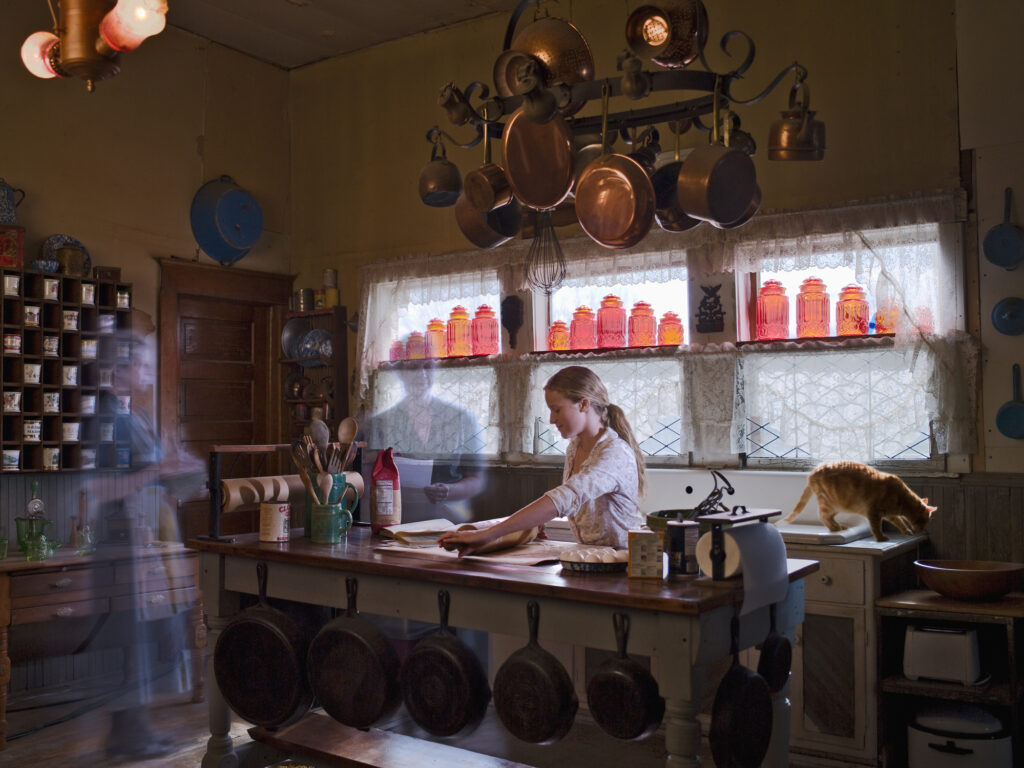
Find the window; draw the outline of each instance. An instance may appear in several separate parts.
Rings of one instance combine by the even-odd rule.
[[[701,227],[682,233],[651,232],[642,252],[607,251],[582,236],[562,240],[568,279],[551,297],[535,294],[525,313],[534,320],[535,349],[544,350],[549,320],[567,321],[580,303],[596,310],[602,296],[615,292],[628,308],[638,299],[650,303],[658,316],[670,310],[687,319],[684,346],[571,353],[529,352],[529,334],[521,332],[515,352],[485,358],[445,360],[435,367],[435,398],[469,413],[477,427],[455,430],[485,455],[513,462],[541,461],[564,454],[565,442],[550,428],[541,386],[559,368],[570,363],[588,365],[604,379],[613,402],[624,408],[651,465],[720,462],[801,466],[834,457],[876,463],[911,462],[932,468],[948,453],[969,453],[973,445],[976,344],[963,330],[960,228],[963,201],[955,193],[906,201],[890,201],[832,210],[760,216],[736,231]],[[386,363],[390,341],[461,304],[472,310],[475,302],[499,306],[501,298],[523,290],[528,241],[489,251],[473,251],[470,272],[465,253],[418,257],[367,265],[362,271],[364,323],[359,344],[359,398],[370,414],[395,406],[404,397],[398,366]],[[864,287],[873,308],[881,295],[902,307],[895,336],[744,344],[757,285],[769,278],[781,280],[792,300],[805,275],[824,277],[831,294],[852,281]],[[710,343],[694,330],[694,313],[686,299],[703,285],[737,280],[737,303],[727,318],[739,316],[738,343]]]

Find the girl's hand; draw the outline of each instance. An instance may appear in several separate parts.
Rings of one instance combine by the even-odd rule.
[[[449,551],[458,550],[459,558],[471,554],[494,537],[488,529],[471,531],[455,531],[442,534],[438,540],[439,546]]]
[[[449,484],[443,483],[435,483],[424,487],[424,494],[431,503],[438,503],[442,502],[448,498],[450,494]]]

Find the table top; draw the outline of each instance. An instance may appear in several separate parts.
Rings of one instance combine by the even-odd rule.
[[[302,529],[293,529],[290,541],[281,543],[260,542],[256,533],[236,536],[233,542],[192,539],[187,542],[188,548],[215,554],[296,564],[325,569],[415,579],[442,584],[478,587],[539,597],[549,597],[606,605],[679,614],[698,614],[724,605],[739,604],[743,601],[742,577],[716,582],[704,577],[671,575],[668,579],[648,579],[628,578],[624,572],[592,573],[564,571],[558,563],[529,566],[488,563],[484,558],[442,559],[410,553],[391,553],[376,549],[385,540],[371,535],[369,527],[357,526],[350,530],[345,541],[336,545],[319,545],[302,536]],[[787,559],[789,582],[801,579],[819,568],[815,560]]]
[[[1024,618],[1024,593],[1012,592],[998,600],[988,601],[969,601],[952,599],[928,589],[906,591],[889,595],[876,600],[876,606],[883,609],[916,611],[965,615],[997,617]]]
[[[7,558],[0,560],[0,574],[9,574],[50,569],[59,569],[115,561],[132,561],[191,553],[181,542],[164,542],[158,545],[146,547],[137,547],[127,544],[99,544],[96,551],[88,555],[79,555],[70,547],[60,547],[52,557],[42,561],[28,561],[18,549],[16,544],[8,550]]]

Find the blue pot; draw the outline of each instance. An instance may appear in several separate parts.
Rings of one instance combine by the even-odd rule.
[[[193,198],[190,215],[193,234],[201,249],[211,257],[222,264],[229,265],[241,259],[257,242],[262,232],[262,214],[259,204],[251,194],[237,186],[231,177],[224,175],[201,186]]]

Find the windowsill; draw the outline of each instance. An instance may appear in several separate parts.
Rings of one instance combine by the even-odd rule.
[[[790,351],[796,349],[839,349],[884,346],[890,346],[894,343],[895,333],[890,333],[853,336],[840,336],[770,340],[760,340],[740,341],[736,342],[737,347],[768,351]]]

